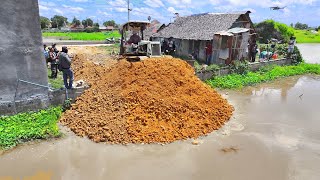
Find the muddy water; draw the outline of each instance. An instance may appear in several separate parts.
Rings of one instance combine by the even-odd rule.
[[[298,47],[302,55],[306,62],[311,63],[320,63],[320,44],[316,43],[312,44],[307,44],[307,43],[305,44],[297,44]]]
[[[232,179],[255,180],[314,179],[319,179],[320,155],[320,77],[295,77],[281,80],[277,82],[254,87],[247,88],[240,92],[235,91],[221,92],[235,107],[236,111],[230,122],[222,129],[198,140],[199,145],[192,145],[192,141],[178,142],[164,146],[160,145],[134,145],[124,146],[96,144],[86,139],[77,137],[68,131],[62,139],[21,146],[0,156],[0,177],[29,177],[41,173],[45,173],[51,176],[51,179],[75,180],[100,179],[150,179],[155,180],[172,179],[193,180]]]

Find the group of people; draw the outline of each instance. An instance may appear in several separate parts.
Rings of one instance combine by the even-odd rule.
[[[275,44],[271,44],[270,49],[265,49],[263,50],[259,48],[257,43],[255,42],[257,41],[253,41],[253,43],[248,45],[248,51],[249,61],[251,62],[255,62],[257,57],[259,57],[259,61],[261,61],[273,59],[278,59],[278,54],[275,50]]]
[[[48,45],[44,44],[43,47],[43,52],[45,57],[46,63],[50,68],[51,70],[51,74],[50,78],[55,79],[57,78],[58,72],[59,71],[63,72],[63,76],[64,84],[65,88],[70,89],[72,89],[72,85],[74,78],[73,72],[71,68],[71,64],[72,60],[68,54],[68,48],[65,46],[63,46],[61,51],[60,51],[56,48],[56,44],[52,44],[51,48],[46,46]]]
[[[249,61],[251,62],[255,62],[256,60],[257,54],[258,56],[260,61],[274,59],[278,59],[278,55],[279,56],[276,50],[276,43],[272,42],[270,45],[270,48],[269,48],[262,50],[258,47],[258,45],[254,39],[253,41],[249,41],[248,46],[247,52],[249,57]],[[296,39],[293,35],[291,38],[290,36],[290,41],[288,42],[288,46],[287,57],[291,57],[294,51],[294,48],[296,43]]]

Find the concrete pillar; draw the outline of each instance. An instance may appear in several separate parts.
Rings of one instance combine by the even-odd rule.
[[[21,82],[18,83],[18,79],[20,79],[38,84],[47,86],[48,84],[47,70],[42,49],[42,38],[40,26],[40,22],[38,0],[1,0],[0,7],[0,86],[0,115],[6,111],[19,111],[27,110],[29,106],[23,103],[23,109],[18,110],[15,106],[14,100],[19,101],[29,100],[28,102],[33,111],[37,106],[29,101],[33,99],[37,100],[48,98],[48,89],[41,87]],[[8,106],[6,110],[1,105],[5,104]]]

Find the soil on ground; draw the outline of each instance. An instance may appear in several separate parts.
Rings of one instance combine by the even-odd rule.
[[[220,128],[224,123],[230,119],[234,108],[214,90],[207,86],[195,76],[193,68],[188,64],[180,59],[166,58],[153,58],[138,62],[131,63],[127,61],[122,60],[110,66],[97,65],[87,60],[87,55],[77,54],[74,59],[74,67],[76,79],[83,79],[89,82],[92,86],[83,95],[79,97],[73,107],[64,114],[61,120],[62,124],[67,126],[75,133],[80,136],[86,136],[96,142],[121,143],[121,144],[134,143],[169,143],[174,141],[202,136]]]

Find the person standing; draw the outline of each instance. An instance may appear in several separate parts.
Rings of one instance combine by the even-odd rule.
[[[168,43],[168,54],[172,56],[176,55],[175,54],[176,48],[175,43],[172,36],[171,38],[170,36]]]
[[[288,49],[288,57],[291,57],[292,53],[293,54],[296,41],[295,42],[295,38],[296,37],[292,36],[290,38]]]
[[[258,51],[257,50],[258,47],[256,42],[255,39],[252,43],[250,51],[251,55],[250,54],[251,60],[251,62],[255,62],[256,59],[256,55]]]
[[[206,64],[209,65],[210,65],[212,57],[212,47],[211,42],[207,42],[207,44],[205,48],[206,54]]]
[[[57,55],[55,53],[53,48],[50,48],[49,54],[51,67],[51,78],[53,79],[57,78],[58,70],[58,64],[57,60],[58,62]]]
[[[53,45],[52,43],[52,47],[53,49],[55,54],[58,55],[59,51],[56,47],[56,46],[55,42]]]
[[[49,55],[49,51],[47,50],[47,46],[45,43],[43,46],[43,51],[45,58],[47,68],[49,68],[49,62],[48,64],[50,56]]]
[[[47,46],[45,43],[43,46],[43,51],[45,58],[46,62],[49,57],[49,54],[47,50]]]
[[[63,48],[62,46],[62,50],[59,56],[59,71],[60,69],[63,73],[63,77],[64,83],[66,89],[72,89],[72,84],[74,79],[74,75],[72,69],[71,70],[71,65],[72,61],[68,54],[68,48],[64,46]]]

